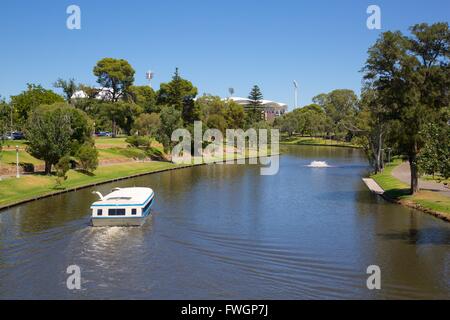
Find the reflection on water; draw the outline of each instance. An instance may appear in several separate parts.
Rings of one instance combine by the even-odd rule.
[[[10,209],[0,216],[0,298],[63,298],[222,299],[242,299],[401,298],[450,298],[449,264],[450,256],[450,225],[411,209],[387,203],[367,191],[360,178],[368,171],[364,156],[355,149],[292,146],[282,148],[280,172],[275,176],[260,176],[259,167],[246,165],[212,165],[162,173],[95,187],[99,192],[108,193],[114,187],[151,186],[158,196],[151,219],[141,228],[93,228],[89,226],[89,206],[97,197],[91,193],[94,188],[57,196]],[[366,267],[373,264],[380,265],[382,272],[382,291],[374,292],[366,289]],[[71,292],[66,289],[66,267],[75,264],[81,267],[83,290]],[[330,166],[325,171],[306,167],[316,159],[324,159]]]

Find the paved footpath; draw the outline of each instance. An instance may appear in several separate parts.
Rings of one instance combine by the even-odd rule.
[[[419,179],[419,185],[420,189],[425,190],[437,192],[445,196],[450,197],[450,189],[441,183]],[[404,162],[392,170],[392,176],[401,181],[409,185],[410,183],[410,168],[408,162]]]

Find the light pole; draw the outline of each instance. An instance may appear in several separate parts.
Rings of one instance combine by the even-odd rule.
[[[234,92],[234,88],[231,87],[228,89],[229,93],[229,97],[232,97],[235,91]]]
[[[20,146],[16,145],[16,178],[20,178],[19,167],[19,147]]]
[[[146,78],[149,82],[149,86],[151,87],[151,82],[154,76],[154,72],[150,70],[146,73]]]
[[[295,103],[294,109],[297,108],[298,104],[298,84],[296,80],[293,81],[294,87]]]

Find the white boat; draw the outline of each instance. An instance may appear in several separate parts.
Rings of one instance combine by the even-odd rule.
[[[116,188],[109,194],[104,196],[98,191],[94,192],[100,197],[100,200],[95,202],[91,205],[92,215],[91,221],[94,227],[103,226],[140,226],[144,223],[146,218],[150,215],[151,208],[154,202],[155,195],[152,189],[148,188]]]

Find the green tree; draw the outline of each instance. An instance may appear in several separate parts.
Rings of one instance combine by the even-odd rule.
[[[56,187],[58,188],[62,188],[62,183],[68,179],[67,173],[70,169],[70,164],[71,160],[69,156],[63,156],[58,162],[55,166],[56,172]]]
[[[421,133],[425,140],[426,141],[424,146],[418,155],[418,161],[417,161],[419,169],[424,173],[435,176],[437,174],[439,174],[446,179],[450,177],[450,126],[446,125],[443,126],[432,123],[428,123]]]
[[[70,79],[67,81],[60,78],[54,83],[54,87],[62,89],[64,93],[66,101],[67,101],[70,105],[72,101],[72,97],[78,89],[79,87],[76,83],[74,79]]]
[[[123,59],[105,58],[97,62],[97,63],[93,70],[94,75],[98,78],[97,81],[103,87],[111,89],[111,101],[116,102],[126,94],[128,93],[128,88],[133,85],[134,79],[135,71],[129,63]]]
[[[313,136],[321,134],[327,130],[328,118],[323,109],[319,105],[315,104],[312,104],[307,106],[293,110],[292,112],[297,119],[298,128],[296,130],[299,134]]]
[[[432,25],[423,24],[416,25],[410,28],[411,36],[408,37],[399,32],[385,32],[369,50],[369,57],[364,68],[365,78],[378,92],[382,103],[390,107],[388,115],[398,123],[400,128],[397,133],[396,139],[401,152],[407,156],[410,164],[411,178],[411,195],[419,191],[418,182],[419,172],[417,157],[426,142],[421,133],[427,124],[432,123],[444,125],[448,120],[441,111],[449,106],[449,100],[448,89],[450,85],[449,59],[450,55],[449,50],[450,35],[447,23],[437,23]]]
[[[100,105],[99,116],[101,118],[109,120],[111,126],[110,126],[113,137],[116,137],[120,128],[124,130],[126,134],[130,134],[133,127],[135,117],[142,113],[142,108],[135,104],[123,102],[118,102],[114,103],[104,103]]]
[[[45,162],[45,173],[50,175],[52,166],[56,164],[64,156],[74,152],[73,149],[78,147],[85,142],[91,139],[92,128],[85,113],[68,105],[63,103],[49,105],[43,105],[35,109],[30,115],[25,133],[28,140],[28,144],[27,151],[33,156]]]
[[[227,127],[227,122],[223,115],[219,114],[211,114],[208,118],[206,124],[207,127],[213,129],[217,129],[224,134]]]
[[[91,143],[84,143],[80,148],[77,153],[77,157],[80,163],[80,166],[83,171],[91,173],[95,171],[97,169],[98,165],[98,152],[95,146],[95,144]]]
[[[225,107],[224,116],[226,120],[228,129],[237,129],[244,128],[245,124],[245,112],[243,106],[236,103],[237,102],[231,101],[227,101]]]
[[[359,109],[358,97],[356,95],[352,90],[344,89],[338,89],[326,94],[321,94],[313,98],[313,102],[321,107],[329,118],[331,122],[333,134],[336,138],[346,136],[349,131],[349,127],[352,125],[352,121],[355,117]]]
[[[225,118],[226,103],[219,97],[210,95],[205,95],[197,99],[196,103],[199,109],[202,111],[201,116],[201,120],[203,121],[207,128],[218,129],[224,132],[227,127],[227,122]],[[189,128],[192,132],[193,128]]]
[[[9,104],[4,101],[4,100],[0,99],[0,140],[4,139],[3,138],[3,135],[7,133],[8,131],[12,131],[10,120],[11,112],[11,108]]]
[[[279,129],[281,133],[285,133],[290,137],[294,134],[299,127],[298,118],[293,112],[289,112],[280,117],[275,119],[274,123],[274,127]]]
[[[383,159],[383,149],[385,146],[385,140],[390,126],[390,122],[387,116],[388,111],[387,106],[381,102],[377,91],[367,87],[363,91],[361,101],[361,112],[359,112],[355,120],[355,124],[351,129],[355,136],[355,142],[363,147],[368,158],[369,162],[374,169],[376,173],[381,172],[384,166]]]
[[[249,108],[249,118],[250,124],[261,121],[262,117],[262,112],[261,108],[263,97],[263,96],[259,87],[260,86],[254,85],[248,97],[250,101]]]
[[[147,136],[156,137],[157,132],[160,130],[161,124],[161,119],[159,114],[157,113],[153,113],[149,114],[147,113],[143,113],[136,118],[134,124],[134,130],[141,136]]]
[[[29,114],[36,108],[41,105],[45,104],[47,105],[59,102],[64,102],[64,99],[59,95],[50,90],[45,89],[40,85],[28,84],[27,90],[16,96],[11,96],[11,104],[16,113],[17,112],[20,123],[24,123],[28,118]]]
[[[183,122],[181,116],[181,111],[177,109],[173,106],[163,106],[161,110],[160,116],[161,120],[161,125],[157,134],[157,140],[162,143],[166,152],[171,151],[174,144],[171,140],[172,133],[177,129],[182,128]]]
[[[188,124],[200,119],[200,113],[194,100],[198,92],[197,88],[189,81],[182,78],[179,74],[178,67],[170,83],[163,83],[160,85],[160,89],[157,94],[157,103],[160,105],[167,105],[175,107],[178,110],[182,112],[182,117],[185,123]]]
[[[128,90],[131,101],[140,106],[141,106],[146,113],[159,112],[160,110],[156,103],[156,94],[154,90],[149,86],[130,86]]]

